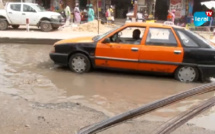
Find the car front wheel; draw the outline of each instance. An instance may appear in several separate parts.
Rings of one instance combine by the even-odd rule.
[[[183,82],[193,82],[197,81],[199,77],[199,73],[197,68],[189,66],[181,66],[183,67],[179,67],[176,71],[175,74],[175,78],[180,81]]]
[[[51,21],[42,21],[40,24],[40,28],[41,26],[42,31],[47,32],[51,31],[53,28],[51,23],[49,22]]]
[[[75,53],[77,54],[72,55],[69,61],[69,66],[72,71],[78,73],[82,73],[89,72],[91,68],[91,64],[89,59],[88,58],[88,57],[83,54],[79,53]]]

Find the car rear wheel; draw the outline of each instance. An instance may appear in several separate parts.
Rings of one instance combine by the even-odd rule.
[[[183,67],[179,67],[176,71],[175,74],[175,78],[180,81],[183,82],[193,82],[198,80],[199,76],[199,72],[197,68],[189,66],[181,66]]]
[[[51,21],[44,20],[46,21],[42,21],[40,24],[40,28],[41,26],[42,31],[47,32],[51,31],[53,28],[51,23],[49,22]]]
[[[18,29],[19,27],[19,25],[13,25],[11,26],[15,29]]]
[[[8,28],[8,24],[6,20],[4,19],[0,19],[0,30],[6,30]]]
[[[69,61],[69,66],[72,71],[78,73],[82,73],[89,72],[91,68],[91,64],[89,59],[88,58],[88,57],[83,54],[79,53],[72,55]]]

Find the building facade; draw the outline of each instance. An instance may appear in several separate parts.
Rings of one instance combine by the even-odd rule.
[[[46,8],[47,10],[56,11],[62,10],[61,8],[61,4],[63,4],[68,5],[71,9],[71,10],[75,8],[75,3],[79,3],[81,11],[82,10],[87,9],[87,4],[92,4],[96,14],[99,12],[104,15],[107,8],[109,8],[111,4],[115,8],[114,12],[116,18],[126,18],[126,15],[128,12],[133,10],[133,4],[135,0],[0,0],[0,8],[7,2],[13,1],[22,2],[20,1],[26,2],[30,2],[37,3]],[[166,20],[168,15],[168,10],[176,10],[176,18],[180,18],[186,16],[191,17],[195,11],[200,11],[205,10],[201,4],[199,4],[203,1],[209,1],[207,0],[136,0],[138,4],[138,11],[142,13],[144,13],[151,14],[155,16],[157,20]]]
[[[200,4],[202,3],[200,2],[207,1],[209,0],[157,0],[155,4],[155,16],[157,20],[167,20],[168,10],[173,11],[171,10],[176,10],[175,16],[176,14],[176,19],[184,18],[185,17],[191,19],[194,13],[194,12],[199,11],[204,11],[208,9]]]

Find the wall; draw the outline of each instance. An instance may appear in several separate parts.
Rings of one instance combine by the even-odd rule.
[[[145,0],[138,0],[138,5],[145,5]]]

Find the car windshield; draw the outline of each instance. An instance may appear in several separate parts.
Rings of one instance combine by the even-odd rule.
[[[115,28],[101,35],[96,35],[98,36],[93,37],[93,40],[96,41],[100,40],[106,36],[119,28],[121,27],[116,27],[118,28]]]
[[[37,12],[41,12],[46,11],[44,8],[38,5],[31,5],[33,9],[34,8]]]
[[[199,39],[209,46],[215,48],[211,43],[209,40],[195,32],[189,31],[191,30],[186,30],[186,31]]]

